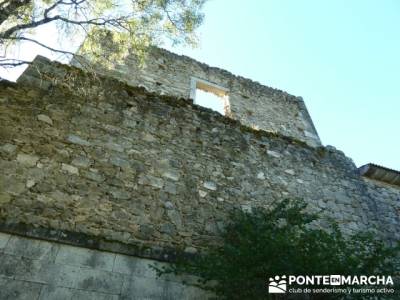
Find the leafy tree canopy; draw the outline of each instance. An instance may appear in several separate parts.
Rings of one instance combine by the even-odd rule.
[[[306,204],[300,200],[293,201],[285,200],[269,210],[255,209],[252,213],[240,211],[234,211],[231,215],[230,221],[222,235],[222,244],[218,246],[209,246],[206,252],[194,258],[180,257],[176,263],[158,270],[160,275],[165,273],[186,274],[197,275],[200,279],[199,286],[212,291],[216,294],[218,299],[286,299],[285,296],[277,296],[269,295],[267,289],[268,278],[277,275],[389,275],[395,277],[400,275],[400,242],[393,246],[389,246],[369,233],[360,233],[350,236],[344,236],[338,226],[333,221],[328,228],[320,228],[317,224],[318,216],[307,212]],[[315,294],[303,299],[341,299],[344,295],[336,294]],[[363,294],[360,299],[367,299],[368,295]],[[392,299],[398,299],[399,294],[395,294]],[[294,299],[302,299],[297,295]]]
[[[35,38],[35,32],[47,24],[56,24],[61,40],[72,40],[78,37],[87,36],[85,53],[97,58],[102,58],[101,48],[96,46],[100,42],[109,37],[106,32],[113,32],[112,39],[119,44],[119,53],[114,53],[113,59],[121,58],[128,49],[136,49],[142,52],[147,46],[160,44],[164,40],[170,40],[175,44],[179,43],[196,44],[195,29],[202,23],[203,17],[201,10],[205,0],[0,0],[0,67],[8,67],[29,63],[18,58],[10,49],[17,44],[22,42],[35,44],[66,56],[75,55],[67,49],[56,49]]]

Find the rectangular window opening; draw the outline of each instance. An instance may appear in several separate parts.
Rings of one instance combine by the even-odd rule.
[[[227,115],[229,112],[229,106],[228,89],[224,88],[200,79],[192,78],[191,89],[191,93],[190,97],[193,99],[195,104],[208,108],[218,112],[223,115]]]

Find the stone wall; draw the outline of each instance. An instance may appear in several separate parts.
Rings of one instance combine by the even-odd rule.
[[[143,66],[139,66],[138,59],[134,54],[130,55],[119,64],[113,64],[111,69],[103,69],[96,65],[97,71],[124,81],[133,86],[142,86],[151,92],[185,98],[189,98],[191,94],[191,78],[195,77],[228,89],[229,101],[229,111],[227,115],[247,126],[275,132],[302,140],[314,146],[321,145],[317,132],[309,115],[302,97],[296,97],[285,92],[262,85],[249,79],[234,75],[227,71],[204,64],[185,56],[180,56],[163,49],[153,48],[146,59]],[[107,57],[108,47],[104,45],[104,52]]]
[[[186,299],[206,299],[208,295],[192,286],[183,286],[177,277],[157,278],[149,266],[154,260],[171,261],[178,248],[191,255],[200,251],[206,241],[217,241],[228,211],[234,208],[247,209],[256,206],[266,207],[285,198],[303,198],[308,201],[310,210],[318,212],[323,217],[334,217],[346,233],[370,229],[390,241],[400,239],[400,188],[361,178],[353,162],[342,153],[331,147],[311,147],[302,141],[282,135],[256,130],[204,108],[193,105],[191,101],[149,93],[143,89],[131,87],[114,79],[90,76],[77,69],[40,59],[38,63],[21,77],[18,84],[0,81],[0,206],[0,231],[8,234],[0,234],[0,298],[27,299]]]
[[[201,290],[189,284],[196,279],[187,277],[181,278],[170,276],[157,277],[156,271],[151,267],[155,265],[161,267],[161,263],[146,259],[67,245],[35,239],[0,233],[0,299],[12,299],[62,300],[66,299],[81,300],[165,299],[205,299],[209,296]],[[183,280],[189,283],[184,285]]]
[[[46,66],[59,76],[53,82],[39,81],[28,72],[21,79],[19,84],[3,83],[0,92],[1,105],[0,166],[5,172],[0,175],[0,218],[6,224],[23,224],[82,233],[128,244],[167,248],[181,247],[192,253],[201,248],[205,240],[217,240],[227,212],[234,207],[248,209],[253,206],[267,206],[286,197],[306,199],[309,203],[309,209],[335,218],[346,232],[369,229],[392,239],[399,239],[400,190],[395,187],[388,188],[374,185],[360,177],[353,162],[341,152],[329,147],[312,148],[303,142],[280,135],[254,130],[212,111],[192,105],[191,101],[152,94],[108,78],[89,79],[80,70],[48,62]]]

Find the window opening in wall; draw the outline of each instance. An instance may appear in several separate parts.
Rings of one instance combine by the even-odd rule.
[[[194,103],[201,106],[206,107],[218,112],[223,115],[226,115],[229,111],[229,104],[228,89],[219,86],[209,82],[196,78],[192,78],[191,85],[191,93],[190,98],[194,99]]]

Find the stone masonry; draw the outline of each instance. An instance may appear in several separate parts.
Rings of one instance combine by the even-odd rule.
[[[123,62],[114,64],[111,69],[96,65],[96,71],[123,81],[133,86],[141,86],[157,94],[175,96],[179,98],[193,98],[193,79],[199,79],[221,87],[228,91],[229,102],[227,115],[232,118],[238,120],[243,124],[250,127],[275,132],[302,140],[313,146],[321,146],[317,132],[309,115],[302,97],[296,97],[285,92],[262,85],[249,79],[234,75],[228,71],[206,65],[186,56],[181,56],[159,48],[152,48],[143,65],[138,62],[138,58],[133,54],[126,57]],[[103,45],[105,56],[110,50],[107,46]]]
[[[2,293],[14,293],[26,286],[32,287],[41,299],[52,299],[47,293],[65,293],[72,295],[83,293],[107,294],[103,299],[168,299],[169,295],[183,295],[182,299],[207,298],[201,291],[181,290],[178,279],[160,279],[164,288],[141,298],[135,291],[148,294],[155,279],[142,276],[141,269],[130,271],[135,278],[132,282],[115,266],[118,257],[147,265],[146,259],[169,261],[177,248],[193,255],[201,250],[205,241],[218,241],[218,236],[223,227],[227,212],[233,208],[248,209],[255,206],[266,207],[284,198],[303,198],[309,202],[309,209],[327,218],[335,218],[346,233],[369,229],[390,241],[400,239],[400,187],[380,183],[361,177],[351,159],[332,147],[314,147],[304,138],[251,128],[241,122],[193,104],[191,100],[151,93],[142,88],[132,87],[113,78],[87,75],[79,69],[37,58],[34,65],[16,83],[0,82],[0,200],[0,231],[10,234],[0,235],[1,262],[0,267],[0,284],[10,288]],[[45,268],[65,271],[65,281],[56,276],[46,279],[41,271]],[[118,284],[107,290],[98,283],[114,279]]]
[[[160,268],[163,264],[147,259],[55,243],[46,241],[26,238],[8,234],[0,233],[0,299],[23,299],[30,300],[34,299],[45,300],[53,299],[58,300],[93,300],[144,299],[205,299],[208,295],[203,291],[190,285],[191,277],[179,278],[175,276],[164,276],[163,279],[158,278],[156,272],[151,266],[157,264]],[[182,282],[183,278],[188,284],[184,285]]]

